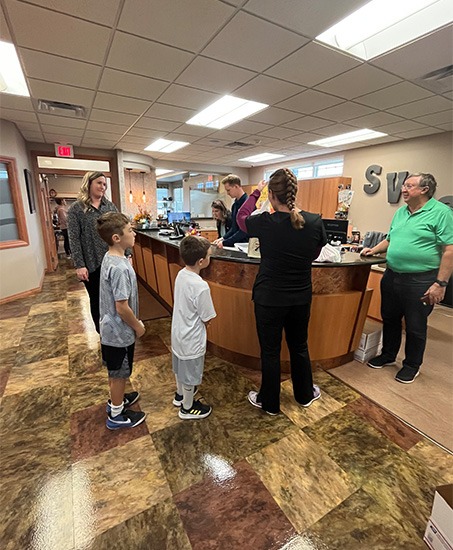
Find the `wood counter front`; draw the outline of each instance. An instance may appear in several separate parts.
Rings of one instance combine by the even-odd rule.
[[[358,254],[346,253],[341,264],[314,264],[312,270],[313,292],[308,343],[312,363],[323,368],[331,368],[352,360],[354,350],[358,347],[373,290],[366,289],[371,265],[382,261],[378,259],[361,259]],[[256,330],[253,303],[251,299],[252,289],[259,267],[259,261],[239,254],[216,251],[212,254],[210,266],[201,273],[209,285],[217,315],[211,322],[208,332],[208,349],[221,358],[252,368],[260,369],[260,350]],[[183,266],[177,248],[178,244],[156,235],[139,233],[136,241],[134,261],[139,277],[170,309],[173,303],[173,288],[176,275]],[[283,338],[281,358],[283,371],[289,372],[289,351]]]

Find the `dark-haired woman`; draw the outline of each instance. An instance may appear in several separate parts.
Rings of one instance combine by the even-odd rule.
[[[227,209],[225,203],[221,200],[216,200],[211,203],[212,215],[216,222],[218,235],[218,239],[224,236],[228,232],[232,225],[232,218],[231,211]]]
[[[107,187],[106,178],[102,172],[87,172],[83,178],[78,200],[71,206],[68,212],[68,231],[73,263],[76,269],[77,278],[84,283],[90,298],[90,311],[97,331],[99,334],[99,297],[100,269],[103,258],[108,249],[108,245],[101,239],[97,231],[97,219],[106,212],[112,211],[117,212],[117,207],[104,196]]]
[[[312,293],[311,264],[327,241],[323,223],[318,215],[299,210],[296,206],[297,178],[289,169],[279,169],[272,174],[269,180],[269,200],[274,210],[272,214],[268,212],[251,216],[265,183],[261,182],[241,208],[237,217],[238,226],[252,237],[258,237],[260,242],[261,261],[259,271],[254,284],[252,298],[254,302],[257,331],[261,350],[262,383],[259,392],[251,391],[248,396],[250,403],[272,415],[280,411],[280,354],[283,328],[290,354],[291,376],[295,401],[306,407],[321,396],[319,387],[313,385],[313,381],[307,341]]]

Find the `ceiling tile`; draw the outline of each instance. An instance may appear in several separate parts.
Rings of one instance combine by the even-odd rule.
[[[452,131],[453,129],[453,121],[443,124],[441,124],[437,125],[438,128],[443,130],[446,131]]]
[[[44,138],[47,143],[67,143],[71,144],[75,146],[79,146],[81,142],[81,137],[67,136],[64,132],[60,133],[52,133],[44,132]]]
[[[31,99],[28,97],[12,95],[13,94],[0,93],[0,103],[2,108],[15,109],[27,111],[33,111],[33,105]]]
[[[432,126],[437,126],[451,122],[453,118],[453,113],[452,109],[447,111],[444,111],[433,114],[425,115],[421,117],[415,119],[415,121],[424,124]]]
[[[310,37],[314,37],[334,24],[352,12],[363,4],[365,0],[343,0],[340,2],[333,2],[330,0],[297,0],[286,0],[279,2],[272,0],[249,0],[244,7],[248,11]]]
[[[172,84],[159,98],[159,102],[161,103],[178,106],[191,109],[194,109],[198,111],[207,107],[222,97],[220,95],[197,89],[187,87],[182,85]]]
[[[167,82],[162,81],[108,68],[105,67],[99,87],[99,91],[121,95],[128,97],[151,101],[156,100],[159,96],[168,86]]]
[[[98,92],[93,106],[95,108],[110,110],[128,114],[139,115],[145,112],[149,106],[150,102],[138,99],[101,92]]]
[[[14,109],[9,109],[3,108],[3,104],[0,104],[0,118],[6,120],[26,122],[39,123],[35,113],[31,111],[22,111]]]
[[[211,36],[215,34],[234,12],[234,8],[215,0],[190,0],[190,2],[183,2],[176,0],[126,0],[118,25],[118,28],[129,33],[172,45],[177,47],[195,52],[199,51]]]
[[[361,96],[355,100],[358,102],[379,109],[386,109],[427,97],[432,95],[429,91],[408,82],[403,82],[398,84],[390,86],[384,89],[368,94]]]
[[[122,134],[129,129],[128,125],[124,125],[112,124],[101,122],[88,122],[87,129],[90,130],[94,130],[107,133],[116,134]]]
[[[54,126],[68,127],[77,128],[85,128],[87,121],[84,119],[70,117],[66,117],[55,115],[50,115],[39,113],[38,118],[42,124],[46,124]]]
[[[316,89],[348,99],[353,99],[359,96],[364,95],[397,83],[402,81],[397,77],[367,64],[364,64],[329,80],[319,85]]]
[[[3,10],[1,6],[0,7],[0,40],[2,41],[9,42],[13,42]]]
[[[324,93],[313,90],[308,90],[278,104],[278,107],[284,108],[306,114],[310,114],[343,102],[343,100]]]
[[[318,129],[317,128],[317,132],[323,136],[329,137],[338,135],[355,131],[357,130],[357,128],[350,126],[346,124],[334,124],[334,125]]]
[[[452,102],[445,98],[440,96],[433,96],[431,97],[403,105],[389,110],[392,114],[408,118],[413,118],[450,109],[452,108]]]
[[[47,125],[42,124],[41,126],[43,131],[46,135],[49,134],[55,134],[68,136],[75,137],[82,137],[84,133],[84,129],[81,129],[66,127]]]
[[[361,62],[349,56],[343,54],[319,44],[313,42],[308,44],[267,70],[266,73],[271,75],[277,77],[309,87],[312,87],[341,73],[359,65]]]
[[[275,125],[281,125],[296,119],[300,117],[300,114],[293,111],[290,111],[276,107],[271,107],[264,110],[251,117],[250,116],[250,120]]]
[[[264,75],[259,75],[248,83],[235,90],[234,95],[247,99],[262,102],[271,105],[284,100],[304,90],[304,88],[300,86]]]
[[[379,127],[379,131],[389,134],[399,134],[402,132],[413,130],[421,130],[424,126],[411,120],[404,120],[402,121],[385,125]]]
[[[234,64],[238,66],[261,72],[295,50],[308,41],[300,36],[245,13],[240,12],[222,29],[203,51],[203,55]]]
[[[316,117],[306,116],[287,123],[283,126],[301,131],[309,131],[333,125],[332,121],[327,120]]]
[[[66,85],[57,84],[34,79],[28,79],[31,95],[36,99],[43,99],[67,103],[80,105],[88,109],[91,105],[96,92],[89,90]]]
[[[391,114],[382,111],[380,112],[376,112],[365,116],[352,119],[348,120],[348,124],[358,127],[363,128],[368,128],[372,129],[386,124],[390,124],[394,122],[398,122],[402,120],[401,118]]]
[[[424,127],[423,129],[419,130],[413,130],[405,132],[401,132],[397,134],[397,136],[405,139],[409,139],[438,133],[442,133],[442,130],[440,129],[428,127]]]
[[[101,64],[104,58],[109,40],[110,30],[99,25],[35,6],[12,0],[6,0],[7,10],[13,26],[16,40],[18,46],[50,53],[58,52],[60,56],[76,59],[83,61]]]
[[[281,127],[275,127],[258,134],[257,137],[264,136],[277,139],[282,139],[296,135],[298,132],[297,130]]]
[[[82,147],[106,148],[113,148],[113,147],[116,143],[115,141],[96,139],[83,139],[81,143]]]
[[[108,67],[114,68],[149,77],[166,80],[172,80],[177,77],[182,70],[187,66],[192,59],[193,55],[174,48],[145,39],[125,34],[117,31],[114,36],[107,63]]]
[[[193,87],[223,94],[228,94],[255,76],[255,72],[200,56],[198,56],[193,61],[176,80],[177,83]]]
[[[21,131],[21,133],[24,138],[25,139],[30,142],[32,141],[43,142],[44,138],[41,132],[25,131]]]
[[[137,116],[132,114],[128,114],[106,110],[92,108],[90,115],[90,120],[95,121],[111,123],[125,125],[131,125],[137,120]]]
[[[140,118],[134,126],[134,128],[141,128],[154,130],[165,131],[172,131],[182,124],[179,122],[169,121],[155,118],[145,117],[145,116]]]
[[[347,120],[361,116],[364,116],[368,114],[371,114],[375,111],[369,107],[364,106],[353,102],[347,102],[339,105],[334,106],[324,110],[317,112],[318,117],[319,116],[330,120],[334,120],[338,122],[342,122]]]
[[[246,119],[227,127],[231,130],[237,132],[249,134],[254,134],[265,130],[270,129],[270,125],[258,122],[254,122],[248,119]]]
[[[96,65],[81,62],[32,50],[21,48],[19,54],[22,60],[25,73],[28,77],[44,80],[56,83],[71,85],[95,90],[101,73],[101,67]]]
[[[108,129],[105,131],[100,131],[89,129],[85,132],[84,137],[88,139],[102,139],[110,141],[117,141],[122,138],[124,132],[109,132]]]
[[[110,26],[114,24],[120,0],[96,0],[96,2],[83,1],[75,2],[72,0],[28,0],[30,4],[35,4],[39,6],[69,14],[87,20]]]
[[[181,124],[177,129],[178,132],[186,134],[193,137],[203,137],[213,133],[213,129],[204,127],[186,124]]]
[[[147,111],[146,116],[149,117],[160,118],[166,120],[183,123],[190,119],[197,112],[194,110],[158,103],[154,103]]]

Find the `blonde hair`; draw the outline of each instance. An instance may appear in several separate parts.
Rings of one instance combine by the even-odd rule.
[[[296,207],[295,202],[298,188],[297,179],[294,173],[287,168],[282,168],[277,170],[270,176],[269,183],[269,189],[273,192],[274,196],[278,202],[287,206],[290,211],[290,217],[293,228],[298,230],[303,228],[305,224],[305,221],[300,211]]]
[[[102,172],[95,171],[93,172],[87,172],[82,179],[82,183],[78,197],[78,200],[84,204],[84,211],[86,212],[92,205],[90,194],[90,188],[92,181],[100,177],[106,177]]]
[[[221,180],[221,184],[226,185],[224,184],[235,185],[242,187],[241,181],[240,177],[234,174],[229,174]]]

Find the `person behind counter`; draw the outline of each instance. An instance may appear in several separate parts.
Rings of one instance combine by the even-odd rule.
[[[100,172],[87,172],[83,178],[78,200],[71,206],[68,212],[68,231],[72,257],[78,280],[83,282],[89,295],[91,315],[97,331],[99,334],[99,287],[101,264],[104,256],[108,249],[108,245],[102,240],[97,231],[97,220],[103,214],[110,211],[117,212],[116,206],[104,197],[107,185],[105,175]]]
[[[453,212],[449,207],[433,198],[437,183],[432,174],[411,174],[405,181],[402,187],[402,195],[406,205],[398,209],[393,217],[388,237],[372,248],[364,248],[361,254],[366,256],[386,252],[387,268],[381,280],[381,313],[383,320],[383,346],[381,354],[371,359],[367,364],[371,367],[377,369],[394,364],[401,345],[402,337],[402,320],[404,316],[406,329],[405,357],[394,379],[405,384],[412,383],[419,374],[426,345],[427,327],[427,320],[435,305],[444,299],[446,288],[453,269]]]
[[[225,204],[222,200],[216,200],[211,203],[212,216],[216,221],[217,230],[219,239],[223,237],[231,229],[232,223],[232,217],[231,213],[227,208]]]
[[[237,175],[231,174],[221,180],[226,192],[231,198],[235,199],[232,208],[232,227],[226,232],[224,236],[214,241],[213,244],[222,249],[224,246],[233,247],[235,243],[240,243],[247,242],[249,237],[244,231],[239,228],[236,218],[239,210],[248,197],[242,188],[241,180]]]
[[[249,391],[248,398],[250,403],[272,415],[280,411],[280,354],[283,328],[290,353],[291,375],[295,400],[306,408],[322,396],[319,387],[314,385],[307,341],[312,293],[311,270],[312,261],[318,257],[321,249],[328,241],[322,221],[318,215],[299,210],[295,204],[297,189],[297,177],[288,169],[277,169],[269,178],[269,200],[275,212],[271,214],[267,212],[251,216],[257,201],[266,183],[261,182],[239,211],[237,218],[239,227],[251,237],[258,237],[260,242],[261,261],[258,274],[254,284],[252,298],[254,302],[257,332],[261,350],[262,383],[259,392]]]

